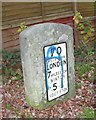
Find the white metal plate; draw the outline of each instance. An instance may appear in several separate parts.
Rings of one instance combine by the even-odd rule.
[[[49,101],[50,101],[61,96],[62,95],[66,94],[68,91],[68,72],[67,65],[68,67],[67,63],[68,65],[67,58],[67,45],[64,41],[64,43],[54,44],[55,45],[46,46],[44,47],[44,51],[45,67],[46,83],[47,94],[48,100]]]

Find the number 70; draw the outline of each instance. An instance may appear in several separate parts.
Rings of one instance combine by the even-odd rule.
[[[62,51],[61,47],[57,47],[56,49],[56,53],[59,55],[60,55]],[[51,48],[51,58],[53,56],[54,52],[54,48]]]

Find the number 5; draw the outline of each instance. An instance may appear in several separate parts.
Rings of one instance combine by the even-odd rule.
[[[56,84],[58,83],[54,83],[53,85],[54,89],[53,88],[54,92],[57,88],[57,85]]]

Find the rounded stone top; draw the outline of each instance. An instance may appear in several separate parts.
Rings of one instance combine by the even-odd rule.
[[[48,32],[52,31],[53,32],[55,30],[61,30],[65,31],[68,30],[72,30],[72,27],[68,25],[59,23],[54,23],[46,22],[48,23],[44,23],[33,25],[29,27],[20,33],[20,36],[27,36],[31,34],[32,36],[32,34],[36,34],[40,32],[40,31],[44,32],[42,31],[50,31]]]

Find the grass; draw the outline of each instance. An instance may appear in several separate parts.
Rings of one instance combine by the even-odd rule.
[[[7,103],[6,105],[6,109],[11,110],[12,107],[10,103]]]
[[[87,72],[88,72],[92,69],[90,65],[88,64],[78,63],[77,68],[76,68],[79,73],[80,77],[82,77],[82,75],[86,73]]]
[[[93,118],[92,119],[94,118],[94,120],[96,119],[96,115],[95,117],[96,111],[92,110],[92,108],[85,107],[83,113],[80,118],[84,118],[85,119],[86,118],[87,119],[91,118],[89,119]]]
[[[80,83],[76,83],[75,86],[76,90],[77,89],[81,88],[82,84]]]
[[[81,78],[83,75],[84,74],[85,74],[93,69],[91,68],[94,67],[94,58],[93,60],[94,56],[94,48],[89,48],[87,52],[85,48],[81,49],[79,48],[77,49],[76,49],[74,54],[75,56],[75,68]]]

